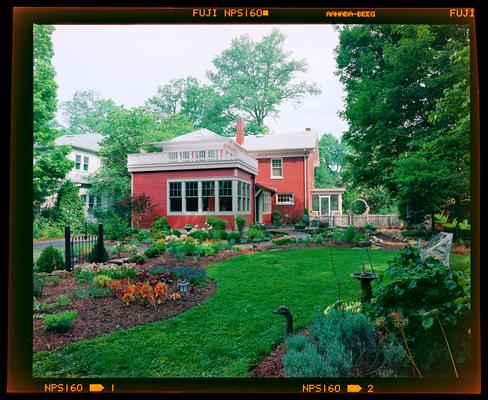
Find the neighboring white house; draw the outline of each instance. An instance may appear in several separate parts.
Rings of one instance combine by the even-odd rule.
[[[69,179],[79,187],[80,196],[83,202],[86,216],[90,218],[94,207],[106,206],[106,201],[99,196],[89,196],[88,191],[91,186],[88,179],[89,175],[97,171],[101,165],[101,159],[98,154],[103,136],[99,134],[86,133],[88,134],[71,134],[60,136],[55,140],[55,144],[59,146],[63,145],[70,146],[71,150],[67,157],[75,163],[73,169],[68,173],[67,178]],[[51,202],[55,200],[55,196],[49,200]]]

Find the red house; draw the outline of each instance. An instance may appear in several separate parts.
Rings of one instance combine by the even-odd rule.
[[[249,224],[260,223],[270,223],[272,211],[277,210],[291,222],[302,216],[306,208],[316,215],[342,215],[342,195],[344,188],[314,189],[314,168],[319,165],[318,143],[317,134],[308,129],[302,132],[283,134],[271,134],[260,136],[245,136],[243,119],[237,122],[237,134],[235,138],[223,137],[204,128],[165,142],[154,143],[162,152],[132,154],[128,155],[128,168],[132,178],[132,195],[145,194],[151,197],[155,209],[140,225],[148,228],[155,217],[161,215],[167,218],[173,228],[182,228],[187,223],[199,228],[204,227],[207,217],[213,215],[226,220],[229,229],[235,229],[235,217],[240,215],[246,218]]]

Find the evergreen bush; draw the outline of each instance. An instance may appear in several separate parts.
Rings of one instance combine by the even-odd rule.
[[[50,273],[55,270],[65,269],[65,263],[61,252],[56,248],[52,246],[47,246],[49,247],[44,248],[36,262],[36,267],[39,272],[45,272]]]

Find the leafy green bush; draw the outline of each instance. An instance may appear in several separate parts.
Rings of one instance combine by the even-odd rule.
[[[241,235],[239,232],[229,232],[227,236],[227,240],[229,241],[234,240],[235,243],[240,243]]]
[[[140,242],[144,244],[151,244],[152,242],[152,237],[150,232],[146,230],[140,230],[135,236],[136,239]]]
[[[150,258],[155,257],[162,254],[165,251],[166,247],[164,244],[160,243],[157,243],[147,248],[144,253],[146,257]]]
[[[303,230],[305,229],[307,225],[304,223],[302,222],[297,224],[293,227],[298,230]]]
[[[466,348],[468,341],[466,324],[470,313],[470,280],[469,275],[452,270],[433,257],[422,260],[419,249],[407,246],[401,251],[399,256],[389,261],[387,268],[374,289],[372,301],[365,309],[371,317],[382,321],[384,328],[390,331],[398,331],[397,323],[391,313],[399,313],[406,321],[405,333],[412,348],[413,356],[420,369],[429,369],[435,361],[449,364],[449,356],[439,322],[444,328],[457,362],[461,363],[465,361],[467,356]]]
[[[67,311],[52,315],[45,315],[44,320],[45,327],[46,331],[60,332],[64,332],[73,327],[75,320],[77,316],[77,311]]]
[[[204,241],[210,239],[210,235],[205,231],[201,230],[197,230],[190,233],[189,236],[194,238],[200,241]]]
[[[281,214],[279,211],[275,210],[272,213],[271,220],[272,224],[277,226],[281,225]]]
[[[226,229],[227,221],[224,220],[214,216],[208,216],[206,222],[212,229],[219,230],[224,230]]]
[[[36,262],[37,270],[40,272],[47,272],[49,273],[55,270],[65,269],[65,263],[61,252],[56,248],[52,246],[47,246],[49,247],[44,248]]]
[[[182,236],[181,235],[181,232],[179,230],[175,229],[172,229],[170,233],[175,236],[178,237]]]
[[[347,243],[352,243],[354,239],[356,232],[355,227],[353,226],[348,226],[344,231],[342,235],[342,240]]]
[[[248,238],[253,241],[261,241],[265,239],[266,235],[264,230],[254,225],[251,225],[248,229],[247,234]]]
[[[310,330],[314,343],[304,336],[291,336],[285,341],[287,352],[283,358],[283,362],[286,376],[297,377],[360,377],[364,376],[391,377],[406,376],[408,364],[406,355],[401,345],[393,342],[393,337],[387,337],[381,342],[377,336],[374,323],[365,314],[332,308],[328,310],[327,315],[323,315],[319,310],[315,311]]]
[[[147,260],[147,259],[144,255],[140,254],[135,254],[128,258],[127,262],[131,263],[135,263],[140,265],[145,263]]]
[[[235,222],[238,229],[238,231],[242,237],[244,227],[247,222],[246,218],[245,218],[241,216],[237,216],[235,219]]]
[[[128,221],[123,218],[119,216],[114,212],[110,212],[104,220],[104,236],[109,240],[124,240],[128,236],[130,236],[131,232]]]
[[[79,194],[79,189],[72,181],[68,180],[63,183],[58,191],[55,205],[53,211],[56,217],[56,219],[62,226],[66,224],[70,225],[71,231],[74,232],[81,228],[85,221],[84,206]]]
[[[224,230],[211,228],[208,232],[211,239],[220,240],[227,240],[228,236],[228,233]]]
[[[156,231],[160,232],[161,231],[169,232],[171,229],[170,225],[165,217],[161,216],[157,216],[153,221],[151,225],[151,232]]]
[[[102,249],[101,250],[97,243],[92,249],[87,258],[89,263],[90,262],[104,262],[110,259],[110,258],[106,249],[104,245]]]
[[[59,222],[51,220],[42,216],[36,216],[33,223],[33,239],[60,238],[64,238],[64,228]]]
[[[34,271],[33,276],[33,295],[34,297],[38,297],[42,296],[45,284],[45,282],[44,278],[40,275]]]
[[[318,233],[320,234],[315,235],[313,240],[314,240],[315,245],[316,244],[322,244],[324,240],[324,237],[322,233]]]

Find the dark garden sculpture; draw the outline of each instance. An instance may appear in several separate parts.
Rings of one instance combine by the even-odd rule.
[[[288,308],[284,306],[280,306],[279,308],[273,311],[273,313],[283,315],[286,319],[286,324],[284,334],[284,339],[286,339],[288,335],[292,334],[293,330],[293,318],[291,313]]]

